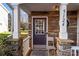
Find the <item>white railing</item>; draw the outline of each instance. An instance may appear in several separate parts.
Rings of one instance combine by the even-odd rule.
[[[71,56],[79,56],[79,46],[71,46]]]
[[[23,40],[23,56],[27,56],[26,55],[30,49],[29,45],[30,41],[30,36],[29,36]]]
[[[79,56],[79,46],[71,46],[71,48],[66,50],[63,50],[62,52],[62,56]]]
[[[59,52],[60,56],[70,56],[71,54],[70,49],[66,50],[63,50]]]
[[[65,56],[79,56],[79,46],[71,46],[71,48],[63,50],[60,50],[59,52],[60,54],[58,55]]]

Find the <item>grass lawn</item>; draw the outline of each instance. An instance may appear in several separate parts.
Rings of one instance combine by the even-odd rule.
[[[20,33],[21,31],[20,35],[21,33],[21,37],[22,39],[27,37],[28,35],[28,30],[21,30]]]
[[[7,36],[11,34],[11,32],[2,32],[4,33],[0,33],[0,41],[5,39]]]
[[[30,30],[21,30],[21,32],[20,30],[21,34],[28,34],[28,31]]]
[[[11,34],[11,32],[2,32],[4,33],[0,33],[0,40],[2,40],[6,38],[7,36]]]
[[[11,34],[11,32],[3,32],[1,33],[0,34]]]

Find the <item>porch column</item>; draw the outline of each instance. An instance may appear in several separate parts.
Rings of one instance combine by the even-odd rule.
[[[76,48],[74,51],[74,56],[76,56]]]
[[[67,26],[67,4],[62,3],[60,6],[60,14],[59,27],[60,27],[59,36],[60,39],[68,39]]]
[[[11,22],[11,30],[13,36],[14,26],[14,13],[12,9],[12,11]]]
[[[16,5],[14,9],[14,19],[13,24],[14,22],[13,31],[13,39],[14,39],[18,40],[20,36],[20,30],[19,32],[20,28],[20,10],[19,5]]]
[[[77,44],[79,47],[79,12],[78,10],[77,17]]]

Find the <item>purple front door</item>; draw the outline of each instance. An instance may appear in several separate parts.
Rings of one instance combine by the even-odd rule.
[[[46,18],[33,18],[33,45],[46,45]]]

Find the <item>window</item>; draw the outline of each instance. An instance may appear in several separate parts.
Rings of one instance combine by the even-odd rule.
[[[44,30],[44,25],[45,23],[43,19],[35,19],[35,34],[38,35],[36,34],[40,35],[38,34],[44,34],[45,28]]]

